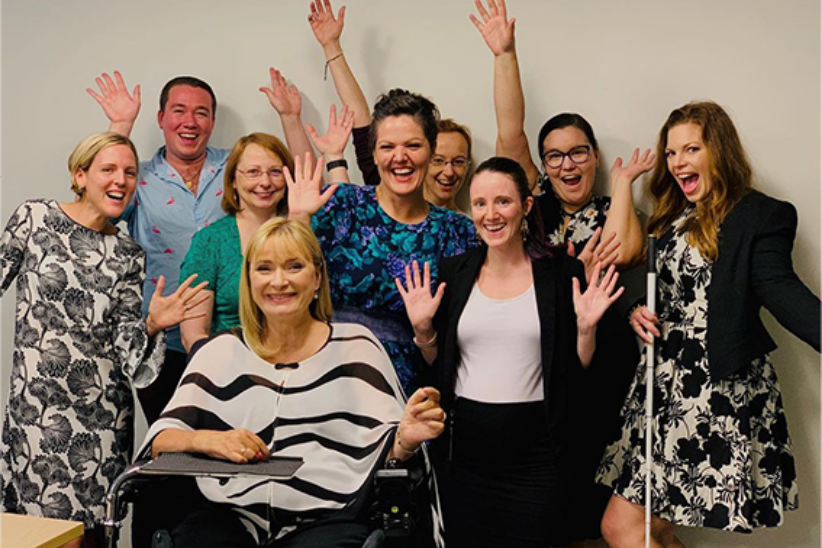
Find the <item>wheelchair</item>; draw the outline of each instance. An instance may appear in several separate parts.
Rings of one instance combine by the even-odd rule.
[[[141,460],[132,464],[112,482],[106,495],[106,512],[102,527],[102,540],[99,544],[104,548],[117,548],[120,530],[127,514],[127,506],[158,482],[172,478],[191,477],[207,477],[219,479],[228,479],[249,475],[249,465],[218,461],[201,456],[178,453],[163,453],[156,459]],[[362,548],[386,548],[411,546],[417,544],[412,541],[416,510],[413,498],[414,483],[419,481],[411,471],[389,463],[388,467],[378,470],[374,476],[373,494],[369,509],[369,522],[373,529]],[[273,461],[267,470],[259,471],[251,475],[269,475],[277,477],[289,477],[299,465],[295,459],[280,459]],[[170,548],[169,538],[154,534],[151,548]]]

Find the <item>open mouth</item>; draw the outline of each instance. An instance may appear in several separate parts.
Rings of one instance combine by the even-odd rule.
[[[436,178],[435,180],[439,186],[447,190],[453,190],[456,186],[458,182],[457,180],[453,180],[442,178]]]
[[[290,301],[295,297],[296,293],[286,293],[282,294],[272,294],[266,295],[266,299],[274,304],[281,304],[286,303]]]
[[[183,142],[189,143],[193,143],[198,138],[198,134],[194,133],[179,133],[178,135]]]
[[[572,176],[565,176],[561,177],[561,181],[566,185],[571,186],[576,186],[580,184],[581,180],[581,175],[574,175]]]
[[[679,174],[678,178],[680,185],[683,191],[686,195],[689,195],[696,191],[698,186],[699,180],[699,174]]]
[[[498,223],[492,223],[484,224],[483,227],[487,232],[494,234],[499,232],[503,230],[506,225],[503,221]]]
[[[400,183],[407,183],[411,181],[415,173],[415,169],[408,167],[410,168],[397,168],[390,170],[395,180]]]
[[[117,202],[122,202],[125,198],[125,193],[121,192],[111,191],[113,192],[108,192],[107,191],[106,196],[110,199]]]

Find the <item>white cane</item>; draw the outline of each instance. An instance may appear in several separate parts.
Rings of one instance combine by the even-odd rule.
[[[645,414],[645,470],[646,474],[645,497],[645,548],[650,548],[651,540],[652,498],[651,486],[652,482],[653,402],[654,369],[655,355],[655,346],[653,339],[651,343],[646,345],[646,391]],[[657,283],[656,250],[657,241],[655,236],[649,235],[648,239],[646,287],[647,295],[647,308],[652,314],[656,312],[656,295]]]

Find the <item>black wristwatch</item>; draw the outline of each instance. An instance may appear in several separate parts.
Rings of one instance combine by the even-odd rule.
[[[326,164],[326,168],[329,173],[334,169],[342,167],[343,168],[348,169],[348,164],[346,159],[340,159],[338,160],[334,160]]]

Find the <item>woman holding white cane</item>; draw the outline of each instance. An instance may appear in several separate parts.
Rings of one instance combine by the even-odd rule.
[[[820,301],[793,273],[791,251],[797,223],[795,207],[751,189],[752,172],[733,123],[725,111],[713,102],[691,103],[673,111],[660,132],[656,166],[648,184],[656,206],[647,229],[658,238],[659,315],[639,306],[631,315],[631,325],[648,345],[655,341],[652,468],[652,518],[650,547],[683,547],[675,535],[674,525],[709,527],[738,532],[782,525],[785,512],[798,506],[796,474],[780,389],[768,354],[776,348],[758,314],[764,305],[782,325],[818,351],[820,346]],[[645,445],[645,369],[642,363],[623,409],[623,437],[607,449],[597,479],[615,488],[601,527],[611,548],[644,546]]]

